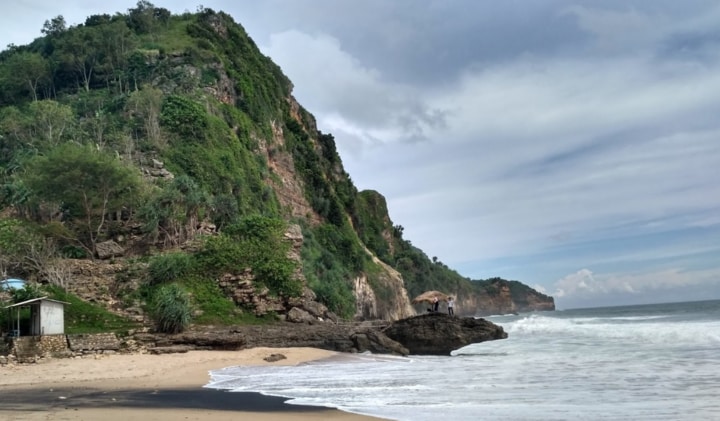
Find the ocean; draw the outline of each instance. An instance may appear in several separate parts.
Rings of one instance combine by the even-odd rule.
[[[211,382],[205,387],[235,391],[250,391],[290,398],[288,403],[323,406],[400,421],[435,421],[439,419],[456,421],[585,420],[720,420],[720,300],[584,309],[485,317],[504,328],[509,335],[507,339],[474,344],[454,351],[452,356],[418,356],[400,357],[366,354],[349,354],[297,366],[231,367],[211,372]]]

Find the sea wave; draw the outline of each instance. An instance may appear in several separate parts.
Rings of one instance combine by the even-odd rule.
[[[620,318],[571,318],[567,319],[532,315],[502,325],[511,337],[513,334],[530,335],[568,335],[575,338],[599,340],[620,340],[629,343],[671,343],[714,346],[720,344],[720,321],[670,322],[665,322],[666,318],[657,316],[645,317],[623,318],[623,323],[616,323]]]

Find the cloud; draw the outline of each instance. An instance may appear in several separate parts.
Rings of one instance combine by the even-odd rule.
[[[596,47],[605,52],[621,50],[623,51],[634,50],[638,47],[654,43],[662,39],[665,35],[665,29],[672,20],[666,16],[654,13],[646,13],[635,8],[620,10],[604,9],[575,5],[566,8],[563,13],[575,17],[580,28],[592,35]]]
[[[415,88],[401,84],[390,84],[383,81],[380,73],[375,69],[364,66],[354,57],[342,49],[338,40],[325,34],[311,35],[294,30],[271,34],[269,44],[262,47],[291,77],[295,84],[295,96],[318,117],[321,126],[351,134],[354,140],[369,144],[384,142],[425,140],[427,130],[444,126],[445,114],[442,109],[428,107]]]
[[[448,110],[447,129],[433,131],[431,144],[394,151],[391,156],[412,156],[414,164],[370,173],[377,183],[393,194],[389,201],[393,216],[402,221],[419,243],[436,255],[462,262],[478,256],[491,257],[541,250],[552,244],[594,240],[653,230],[648,224],[666,219],[682,223],[674,228],[696,224],[693,215],[707,220],[707,212],[716,208],[720,184],[713,182],[707,170],[720,164],[720,147],[714,115],[720,104],[716,89],[720,87],[720,78],[714,67],[681,71],[679,64],[656,64],[651,57],[603,61],[553,60],[530,60],[503,64],[491,69],[469,69],[455,88],[428,98],[430,105]],[[388,172],[402,168],[404,177],[390,177]],[[447,239],[438,238],[437,232],[447,233]],[[431,225],[421,223],[432,219]]]
[[[651,4],[639,2],[625,7],[619,7],[615,4],[605,2],[596,6],[582,6],[573,4],[564,8],[560,14],[574,18],[579,29],[590,35],[591,44],[595,49],[594,53],[609,54],[633,54],[639,51],[655,51],[663,54],[666,59],[675,54],[687,56],[688,51],[699,51],[705,49],[711,43],[717,48],[719,30],[716,23],[720,20],[720,7],[715,3],[701,0],[683,3],[656,1]]]
[[[591,271],[587,269],[582,269],[574,273],[570,274],[559,280],[555,284],[555,290],[552,295],[559,298],[591,294],[606,293],[607,289],[600,283],[599,283],[594,279]]]
[[[671,268],[663,270],[650,272],[595,274],[588,269],[582,269],[574,273],[569,274],[553,284],[554,290],[548,294],[553,296],[565,307],[581,306],[590,303],[609,304],[628,302],[628,296],[634,296],[640,300],[659,295],[674,297],[674,300],[711,298],[715,296],[709,291],[720,292],[720,269],[716,268],[690,271],[679,268]],[[697,295],[698,287],[707,295]]]

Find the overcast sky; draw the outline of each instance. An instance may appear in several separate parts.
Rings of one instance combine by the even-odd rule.
[[[294,95],[317,119],[320,130],[334,135],[345,167],[359,189],[375,189],[387,198],[392,223],[404,226],[405,238],[463,275],[476,280],[496,276],[518,280],[555,297],[558,309],[582,307],[720,298],[720,3],[713,0],[599,0],[595,1],[533,0],[212,0],[199,1],[152,2],[176,13],[196,10],[199,4],[231,14],[295,84]],[[39,36],[44,21],[61,14],[69,24],[82,23],[89,14],[126,12],[136,1],[5,0],[0,18],[0,45],[28,43]]]

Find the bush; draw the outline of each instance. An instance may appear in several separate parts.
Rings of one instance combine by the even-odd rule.
[[[303,270],[309,286],[316,294],[318,300],[324,304],[332,311],[342,317],[351,317],[355,311],[355,299],[351,281],[353,274],[340,257],[337,250],[328,246],[320,241],[320,235],[317,235],[321,228],[310,229],[306,227],[303,232],[304,239],[302,251]]]
[[[291,244],[283,238],[285,223],[280,219],[257,215],[244,217],[239,223],[227,227],[221,235],[208,238],[205,242],[203,248],[197,255],[200,270],[207,275],[216,276],[224,272],[240,273],[247,268],[251,268],[257,285],[267,287],[272,295],[287,297],[296,297],[302,293],[302,282],[293,276],[297,266],[296,262],[288,257]]]
[[[148,269],[149,283],[155,285],[172,282],[177,280],[182,276],[188,273],[192,266],[192,261],[190,256],[184,253],[169,253],[153,257],[149,263]]]
[[[160,117],[160,121],[163,126],[183,137],[192,138],[197,140],[198,137],[203,138],[203,133],[208,124],[207,113],[203,106],[186,97],[176,95],[172,95],[165,98],[163,103]]]
[[[189,324],[191,320],[192,310],[191,304],[188,296],[178,284],[170,284],[161,287],[155,293],[152,305],[152,312],[156,325],[158,331],[164,333],[178,333],[183,331]]]

